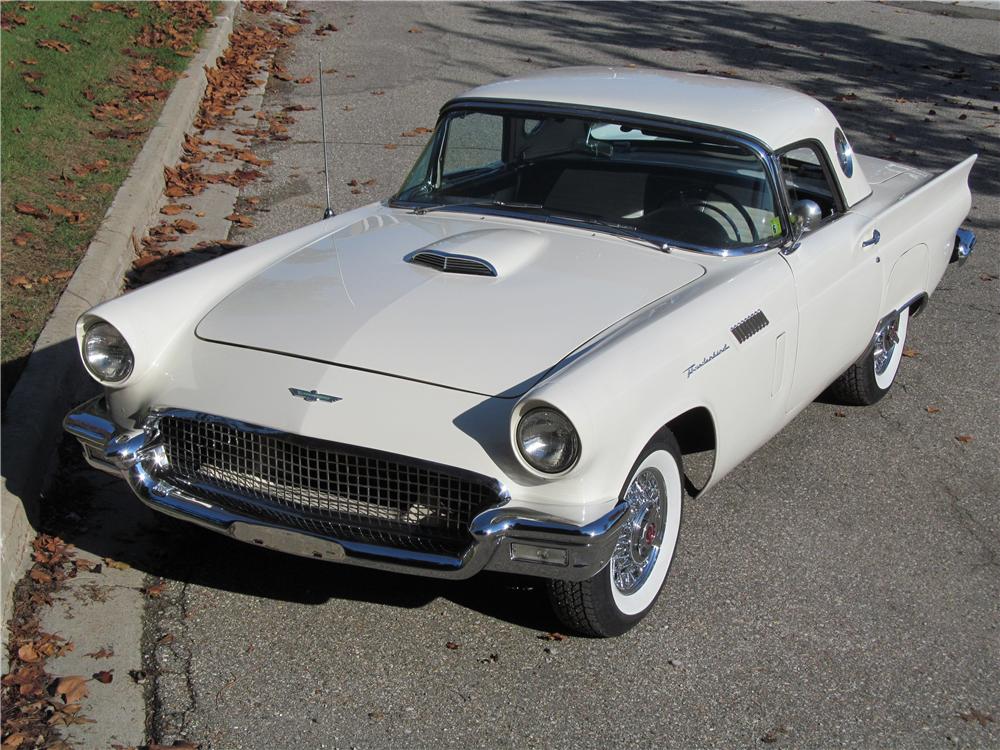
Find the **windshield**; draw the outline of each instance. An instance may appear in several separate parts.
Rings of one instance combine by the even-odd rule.
[[[447,114],[394,200],[429,211],[468,206],[492,206],[540,220],[548,216],[574,217],[597,224],[631,230],[683,245],[726,249],[761,244],[783,235],[777,202],[762,161],[751,149],[722,137],[711,141],[677,131],[633,127],[626,123],[557,114],[516,114],[491,111],[461,110]]]

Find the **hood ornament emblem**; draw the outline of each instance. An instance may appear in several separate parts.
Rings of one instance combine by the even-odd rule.
[[[291,387],[288,390],[293,397],[301,398],[307,402],[318,402],[333,403],[342,400],[340,397],[333,396],[326,394],[320,393],[315,390],[307,390]]]

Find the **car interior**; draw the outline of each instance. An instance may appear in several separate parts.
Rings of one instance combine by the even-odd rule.
[[[775,199],[761,161],[751,150],[722,138],[715,141],[695,139],[691,136],[639,129],[620,124],[569,117],[525,118],[473,111],[447,119],[441,154],[437,160],[428,160],[426,174],[412,175],[396,198],[436,204],[500,202],[522,206],[529,213],[570,216],[618,225],[679,243],[711,248],[729,248],[757,244],[783,234]]]

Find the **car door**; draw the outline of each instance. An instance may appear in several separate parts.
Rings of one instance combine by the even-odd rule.
[[[797,352],[786,411],[796,411],[810,402],[863,353],[872,338],[878,320],[883,288],[883,272],[878,252],[879,238],[872,219],[845,210],[823,152],[818,145],[810,142],[787,148],[778,156],[791,205],[801,200],[813,200],[820,208],[823,217],[804,233],[796,247],[784,256],[793,274],[799,313]]]

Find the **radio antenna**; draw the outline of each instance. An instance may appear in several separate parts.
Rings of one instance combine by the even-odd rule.
[[[335,214],[332,208],[329,163],[326,129],[325,101],[324,97],[323,76],[322,59],[321,54],[318,54],[318,72],[320,95],[320,112],[322,133],[325,183],[326,197],[326,207],[322,218],[327,219],[333,217]]]

